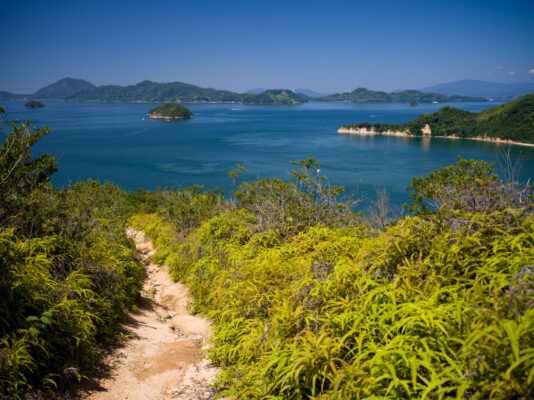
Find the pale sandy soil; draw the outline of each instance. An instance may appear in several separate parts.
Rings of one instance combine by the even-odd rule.
[[[129,232],[147,263],[147,276],[138,310],[132,313],[130,321],[125,324],[124,329],[132,338],[121,348],[112,353],[105,361],[109,373],[94,384],[82,394],[81,398],[93,400],[129,400],[164,399],[203,400],[212,398],[215,392],[209,385],[218,370],[203,356],[211,333],[209,321],[188,313],[187,306],[191,300],[187,286],[172,281],[165,266],[158,266],[150,261],[150,257],[155,252],[150,241],[142,232],[130,230]]]

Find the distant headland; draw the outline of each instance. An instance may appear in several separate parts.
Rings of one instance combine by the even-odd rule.
[[[413,120],[402,124],[371,123],[365,122],[340,127],[337,133],[368,136],[373,135],[396,136],[416,136],[439,137],[455,139],[460,138],[534,146],[534,94],[529,94],[518,99],[475,113],[447,106],[431,114],[424,114]]]

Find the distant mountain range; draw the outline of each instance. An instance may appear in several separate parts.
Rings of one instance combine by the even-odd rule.
[[[25,99],[56,100],[90,102],[172,102],[195,103],[216,102],[225,103],[264,104],[299,104],[310,99],[321,101],[338,101],[364,103],[371,102],[396,102],[413,103],[479,101],[487,101],[486,97],[478,97],[454,94],[450,95],[412,90],[390,93],[359,88],[351,92],[341,93],[324,96],[317,92],[307,89],[297,89],[293,91],[286,89],[265,90],[261,88],[251,90],[247,93],[238,93],[230,91],[205,88],[181,82],[158,83],[146,80],[134,85],[125,86],[113,85],[96,86],[89,82],[81,79],[64,78],[39,90],[33,94],[17,94],[0,91],[0,100],[18,100]]]
[[[499,83],[476,80],[462,80],[458,81],[431,86],[420,89],[421,92],[428,92],[437,93],[449,96],[453,95],[472,96],[478,96],[496,99],[511,99],[520,97],[530,93],[534,93],[534,83]]]
[[[322,101],[337,101],[363,103],[367,103],[371,102],[382,103],[426,103],[439,102],[437,103],[450,102],[481,102],[488,100],[483,97],[460,96],[458,95],[448,96],[435,93],[424,93],[414,90],[407,90],[395,93],[388,93],[381,91],[374,91],[363,88],[358,88],[351,92],[342,93],[333,95],[315,98],[315,100]]]

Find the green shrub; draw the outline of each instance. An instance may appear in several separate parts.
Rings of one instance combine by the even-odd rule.
[[[224,367],[216,382],[221,394],[237,398],[307,399],[416,398],[528,399],[534,389],[534,221],[530,202],[509,201],[498,207],[467,207],[463,196],[476,193],[495,195],[502,188],[514,199],[513,191],[524,189],[503,184],[487,164],[461,159],[458,165],[445,168],[417,181],[413,188],[423,196],[414,198],[421,216],[407,216],[388,225],[385,230],[371,232],[356,219],[344,224],[335,219],[308,222],[297,229],[284,225],[282,218],[271,224],[259,223],[266,199],[277,199],[273,184],[298,198],[287,183],[262,181],[241,186],[240,202],[227,212],[222,210],[185,234],[174,227],[164,225],[160,214],[145,215],[137,219],[167,256],[175,277],[187,283],[194,298],[193,310],[205,314],[215,322],[214,346],[208,351],[212,360]],[[447,201],[432,210],[422,208],[424,198],[435,199],[447,192]]]
[[[117,320],[124,317],[126,309],[134,306],[144,278],[144,269],[133,242],[126,234],[127,221],[131,210],[127,207],[126,194],[114,185],[90,181],[71,186],[64,190],[56,190],[50,186],[48,177],[56,169],[52,155],[31,158],[31,146],[48,131],[28,130],[29,121],[22,125],[12,124],[13,132],[9,132],[0,149],[0,381],[0,396],[18,396],[33,388],[43,387],[54,388],[67,385],[72,379],[81,379],[86,369],[97,359],[102,343],[113,341],[117,335],[115,327]]]

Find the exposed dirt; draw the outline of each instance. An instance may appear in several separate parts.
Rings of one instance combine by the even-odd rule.
[[[165,266],[157,266],[149,260],[155,251],[149,239],[140,231],[128,230],[147,264],[147,276],[138,310],[132,313],[130,320],[124,325],[125,333],[133,337],[123,347],[112,353],[105,362],[110,372],[85,391],[83,398],[94,400],[182,399],[187,400],[204,400],[213,398],[215,392],[209,385],[217,371],[204,356],[207,340],[211,334],[209,321],[189,314],[186,309],[191,300],[187,286],[172,281]]]

